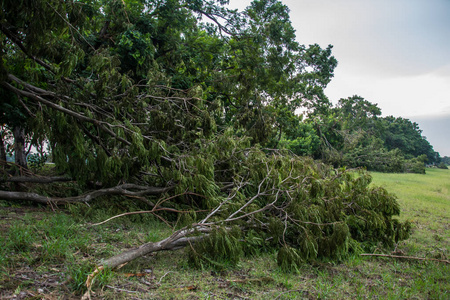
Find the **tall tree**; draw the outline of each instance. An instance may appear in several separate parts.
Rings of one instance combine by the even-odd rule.
[[[415,157],[422,155],[426,155],[428,162],[433,163],[438,161],[439,154],[435,152],[431,144],[422,135],[422,130],[420,129],[418,124],[407,119],[399,117],[387,116],[389,117],[383,118],[383,125],[382,138],[384,139],[386,147],[390,150],[396,148],[400,149],[408,158]]]

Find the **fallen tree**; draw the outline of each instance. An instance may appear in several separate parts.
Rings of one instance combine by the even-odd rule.
[[[178,249],[189,244],[193,250],[190,256],[194,263],[214,264],[222,259],[231,259],[230,254],[250,254],[258,249],[266,248],[279,249],[278,261],[282,267],[291,268],[306,261],[326,257],[343,258],[362,247],[368,247],[383,244],[389,247],[409,235],[409,223],[403,224],[393,217],[399,214],[399,207],[394,196],[389,194],[383,188],[369,187],[371,179],[368,174],[360,170],[337,170],[312,160],[278,152],[268,154],[259,149],[248,149],[241,152],[236,151],[234,158],[228,160],[228,172],[235,172],[235,181],[232,189],[225,193],[219,187],[214,191],[218,194],[197,198],[207,202],[197,208],[210,207],[209,210],[199,211],[192,215],[188,225],[162,241],[155,243],[149,243],[127,251],[103,262],[101,266],[116,267],[131,260],[154,251]],[[170,201],[163,200],[156,202],[167,207],[173,206],[177,197],[173,197]],[[156,205],[151,213],[159,212]],[[219,155],[215,161],[220,161],[224,158]],[[233,258],[237,263],[240,255]],[[220,249],[214,246],[220,244]]]
[[[242,167],[248,171],[234,182],[234,188],[208,211],[196,214],[199,220],[194,219],[191,223],[161,241],[149,243],[133,248],[101,261],[86,283],[89,289],[94,278],[105,268],[116,268],[135,259],[153,252],[178,249],[186,247],[191,265],[223,267],[223,261],[237,263],[241,256],[252,254],[264,249],[278,250],[278,264],[282,269],[291,270],[305,262],[326,257],[342,259],[352,252],[358,252],[363,248],[378,247],[381,243],[388,248],[408,236],[410,228],[409,223],[401,223],[392,216],[399,214],[399,207],[394,197],[381,188],[369,187],[371,177],[362,170],[337,170],[311,160],[277,152],[268,154],[258,149],[248,149],[229,161],[229,166]]]

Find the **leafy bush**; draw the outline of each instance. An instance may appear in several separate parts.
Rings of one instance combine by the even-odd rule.
[[[48,154],[46,153],[42,154],[38,153],[32,153],[34,154],[29,154],[27,157],[27,159],[29,167],[35,170],[41,170],[47,161],[48,159]]]
[[[440,169],[448,169],[447,165],[443,162],[442,162],[440,163],[439,163],[437,167]]]
[[[405,161],[405,168],[404,166],[405,172],[410,173],[424,174],[426,173],[425,164],[423,161],[417,158],[415,158]]]

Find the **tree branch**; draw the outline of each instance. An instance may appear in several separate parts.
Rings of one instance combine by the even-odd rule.
[[[88,202],[101,196],[110,195],[138,196],[151,195],[159,195],[169,191],[173,187],[168,187],[164,188],[160,187],[152,187],[140,186],[132,184],[125,184],[114,187],[102,189],[94,191],[78,196],[62,198],[54,197],[48,197],[40,195],[36,193],[20,192],[6,191],[0,190],[0,199],[9,200],[26,200],[46,204],[63,203],[67,203]],[[129,189],[134,189],[139,191],[132,191]]]
[[[136,248],[131,249],[121,253],[103,261],[101,266],[112,268],[114,268],[144,255],[154,252],[166,250],[176,250],[184,247],[190,243],[198,242],[206,237],[208,235],[195,236],[187,237],[195,232],[208,233],[212,231],[212,227],[198,224],[190,228],[184,228],[177,231],[167,238],[162,240],[158,242],[153,242],[147,243]]]
[[[7,27],[5,23],[0,23],[0,30],[15,44],[21,49],[24,54],[46,69],[50,72],[54,74],[56,74],[56,73],[51,66],[38,58],[30,54],[26,49],[19,37],[18,37],[12,32]]]
[[[383,257],[396,258],[400,259],[419,260],[425,260],[441,262],[448,264],[450,264],[450,260],[445,260],[430,258],[424,258],[408,256],[393,255],[385,254],[359,254],[362,256],[368,256]]]
[[[102,125],[108,124],[107,125],[111,126],[110,124],[94,119],[87,117],[84,115],[71,110],[61,106],[46,99],[45,99],[39,95],[19,89],[6,82],[1,82],[2,85],[16,94],[33,99],[47,106],[62,112],[75,118],[81,121],[88,122],[94,124],[100,128],[111,136],[127,145],[131,145],[132,143],[118,136],[111,130]],[[17,82],[20,84],[25,84],[21,80],[17,79],[14,75],[8,74],[8,78]]]
[[[44,184],[58,182],[64,182],[71,181],[74,179],[65,176],[47,177],[33,177],[19,176],[15,176],[17,177],[12,177],[4,179],[0,178],[0,182],[10,182],[31,183],[35,183]]]

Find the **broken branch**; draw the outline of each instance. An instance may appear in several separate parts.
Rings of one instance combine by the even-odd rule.
[[[88,202],[101,196],[110,195],[138,196],[149,195],[159,195],[168,191],[173,187],[168,187],[164,188],[160,187],[148,187],[131,184],[125,184],[114,187],[102,189],[94,191],[78,196],[62,198],[54,197],[48,197],[40,195],[36,193],[6,191],[0,190],[0,198],[7,200],[26,200],[45,204],[56,203],[65,203]],[[136,189],[140,191],[132,191],[129,189]]]
[[[369,256],[382,257],[397,258],[401,259],[418,260],[424,260],[441,262],[445,263],[450,264],[450,262],[449,260],[445,260],[430,258],[426,258],[407,256],[394,255],[384,254],[361,254],[361,256]]]

